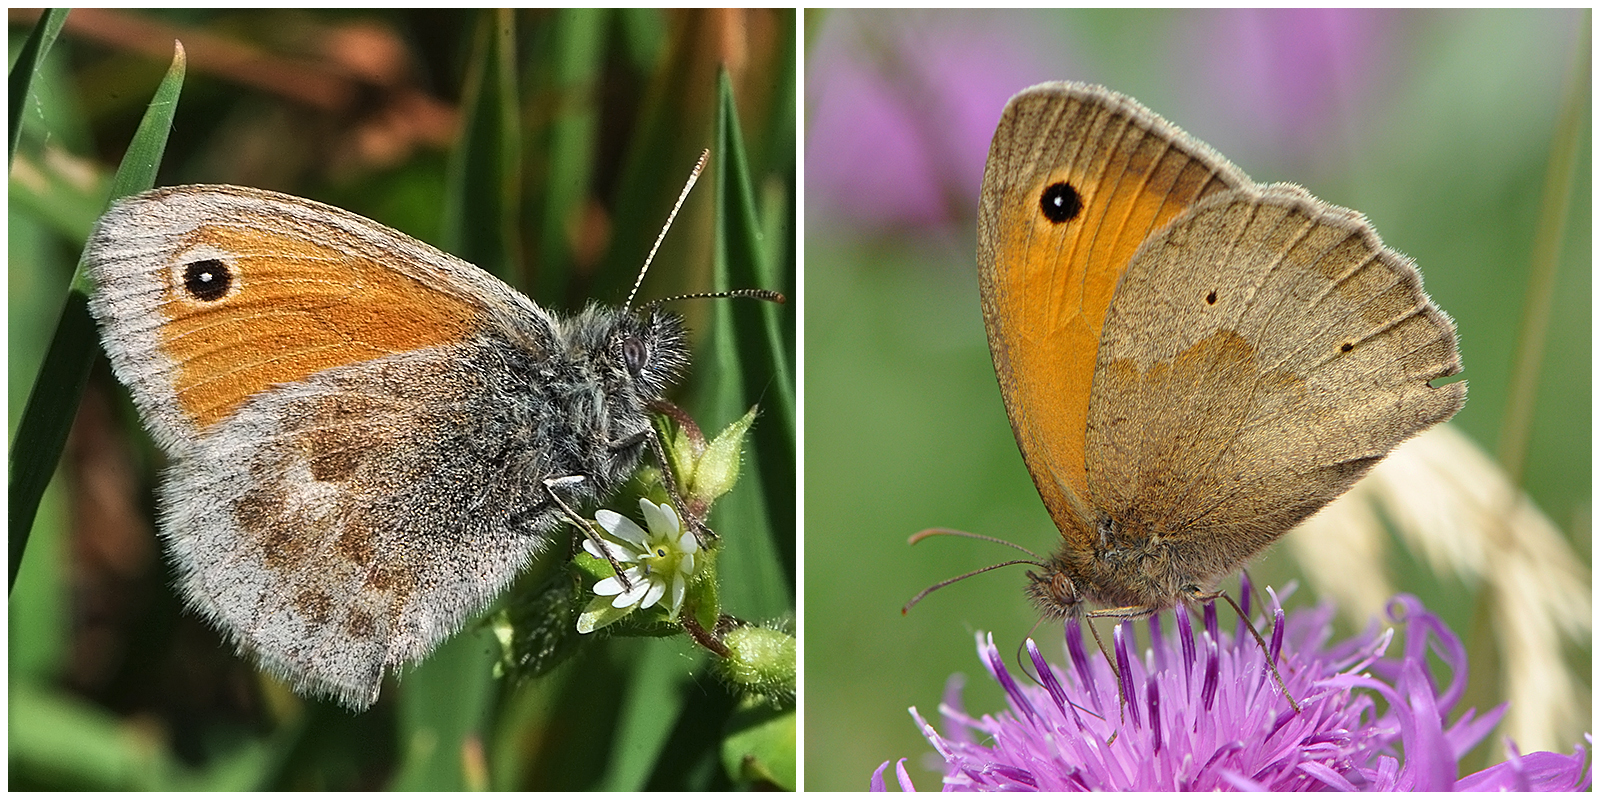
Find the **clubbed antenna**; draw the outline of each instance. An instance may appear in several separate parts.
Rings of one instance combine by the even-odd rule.
[[[957,530],[941,528],[933,528],[921,531],[909,537],[908,543],[913,545],[927,538],[935,536],[952,536],[975,539],[1000,544],[1014,548],[1030,556],[1031,560],[1013,560],[985,567],[939,582],[921,591],[903,606],[901,614],[907,614],[912,607],[929,594],[936,590],[973,576],[1004,567],[1023,564],[1047,568],[1037,555],[1020,545],[994,537]]]

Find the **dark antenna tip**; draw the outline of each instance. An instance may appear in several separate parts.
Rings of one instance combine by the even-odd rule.
[[[718,292],[704,292],[676,295],[658,299],[648,302],[643,308],[648,309],[669,302],[691,299],[717,299],[738,298],[755,299],[781,303],[786,302],[785,296],[778,292],[764,289],[745,288]]]

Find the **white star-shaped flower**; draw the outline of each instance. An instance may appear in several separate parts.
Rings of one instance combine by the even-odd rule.
[[[596,599],[587,606],[578,621],[577,629],[581,634],[598,630],[637,609],[651,608],[666,599],[665,607],[670,614],[676,615],[686,595],[689,577],[695,572],[698,543],[692,531],[686,530],[673,507],[641,498],[639,504],[649,531],[642,529],[630,519],[607,509],[598,510],[594,519],[606,533],[602,540],[613,559],[624,567],[623,574],[630,588],[615,576],[605,578],[594,584]],[[582,546],[590,555],[602,559],[607,558],[592,539],[585,539]]]

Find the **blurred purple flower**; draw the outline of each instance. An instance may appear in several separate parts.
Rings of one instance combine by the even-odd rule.
[[[1506,709],[1503,705],[1480,718],[1470,709],[1451,725],[1445,720],[1466,689],[1467,665],[1461,641],[1415,598],[1402,594],[1391,604],[1408,628],[1400,656],[1385,658],[1394,632],[1375,628],[1330,648],[1332,609],[1326,606],[1285,616],[1278,606],[1270,649],[1302,711],[1294,714],[1267,672],[1261,648],[1240,629],[1231,637],[1219,634],[1214,606],[1206,607],[1204,635],[1196,643],[1187,613],[1178,613],[1176,637],[1164,635],[1157,617],[1150,621],[1152,647],[1143,660],[1132,657],[1130,622],[1116,627],[1114,647],[1129,703],[1120,709],[1115,677],[1105,660],[1087,658],[1078,622],[1068,624],[1067,646],[1073,668],[1070,676],[1048,664],[1030,639],[1026,645],[1043,686],[1020,686],[1008,672],[991,636],[979,640],[980,658],[1009,696],[1010,711],[972,718],[962,710],[959,679],[953,677],[940,710],[951,730],[942,736],[912,708],[913,716],[946,765],[945,790],[1365,790],[1369,791],[1496,790],[1575,790],[1589,786],[1586,751],[1580,744],[1571,756],[1545,752],[1513,757],[1503,763],[1457,781],[1458,761],[1494,727]],[[1441,694],[1426,667],[1430,638],[1434,655],[1452,671],[1451,683]],[[915,790],[901,760],[895,771],[902,790]],[[872,775],[871,789],[883,791],[886,762]],[[1388,709],[1378,714],[1380,697]]]
[[[1349,148],[1328,145],[1366,134],[1361,110],[1382,92],[1405,52],[1397,45],[1409,17],[1394,10],[1246,9],[1093,14],[1061,10],[991,11],[830,11],[823,17],[807,59],[807,222],[869,231],[971,225],[989,141],[1007,98],[1032,84],[1053,80],[1088,81],[1136,96],[1173,121],[1243,160],[1244,168],[1272,173],[1287,163],[1328,160],[1344,165]]]
[[[1282,161],[1314,161],[1331,156],[1341,163],[1348,153],[1323,154],[1331,140],[1348,145],[1366,135],[1360,115],[1375,99],[1375,95],[1400,88],[1385,80],[1394,75],[1400,50],[1396,43],[1406,18],[1404,11],[1379,9],[1235,9],[1202,14],[1181,48],[1196,67],[1186,74],[1192,91],[1210,99],[1185,110],[1191,130],[1232,131],[1231,145],[1260,162],[1264,153],[1280,153]]]
[[[807,63],[807,213],[864,229],[972,224],[988,144],[1007,99],[1030,84],[1060,76],[1034,62],[1031,54],[1053,49],[1030,41],[1029,15],[982,15],[960,12],[880,13],[836,10],[827,14]]]

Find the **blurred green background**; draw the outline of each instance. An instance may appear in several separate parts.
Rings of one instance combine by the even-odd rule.
[[[114,11],[74,10],[32,90],[8,194],[9,424],[13,435],[84,239],[105,200],[108,180],[172,57],[174,39],[186,45],[189,70],[158,183],[235,183],[283,191],[341,206],[452,251],[506,278],[549,309],[574,312],[588,299],[620,304],[701,149],[717,147],[718,69],[728,71],[758,211],[752,223],[780,290],[794,297],[795,15],[792,11]],[[151,523],[153,480],[161,461],[101,360],[92,375],[56,480],[44,499],[8,608],[10,789],[713,788],[767,784],[724,764],[723,738],[739,728],[734,698],[707,673],[702,653],[680,640],[605,639],[551,676],[518,686],[492,679],[493,638],[470,627],[385,690],[375,709],[358,717],[327,704],[302,701],[237,657],[212,628],[181,609]],[[723,560],[725,610],[759,622],[793,620],[793,497],[750,469],[725,506],[757,507],[773,540],[755,549],[761,578],[727,585],[743,544],[728,543]],[[718,151],[713,165],[681,213],[640,293],[641,301],[713,288],[712,265],[729,247],[717,239]],[[718,371],[697,345],[697,369],[675,399],[694,410],[711,407],[694,379]],[[713,325],[713,302],[674,305],[702,335]],[[12,60],[38,13],[10,11]],[[767,414],[757,425],[781,430],[771,386],[756,386]],[[776,329],[793,363],[793,305]],[[744,411],[699,422],[712,434]]]
[[[1060,627],[1042,624],[1024,600],[1022,568],[975,577],[934,594],[903,618],[899,608],[916,592],[944,578],[1017,556],[1007,547],[939,538],[910,549],[905,537],[928,526],[950,527],[997,536],[1038,551],[1053,549],[1057,535],[1018,455],[995,383],[980,313],[975,273],[975,204],[989,137],[1009,95],[1046,79],[1096,82],[1128,94],[1218,150],[1260,182],[1295,181],[1326,201],[1364,211],[1386,243],[1417,260],[1433,300],[1457,320],[1470,400],[1454,423],[1493,454],[1502,435],[1543,199],[1563,100],[1576,80],[1578,149],[1567,224],[1556,246],[1554,289],[1522,483],[1588,564],[1591,554],[1591,141],[1587,11],[1267,11],[809,12],[806,17],[806,323],[805,372],[806,776],[809,789],[863,789],[877,764],[904,756],[919,787],[932,790],[939,778],[924,766],[932,753],[905,710],[913,704],[933,721],[947,676],[967,674],[966,709],[974,715],[1001,711],[1004,698],[975,658],[974,633],[991,630],[1005,655],[1031,632],[1047,654],[1059,654]],[[1486,636],[1469,588],[1408,562],[1389,566],[1397,587],[1417,594],[1470,644]],[[1282,586],[1298,572],[1280,546],[1251,567],[1256,580]],[[1588,680],[1591,649],[1587,641],[1571,655],[1571,667]],[[1484,711],[1500,700],[1479,691],[1466,701]],[[1494,667],[1474,663],[1475,687]]]

